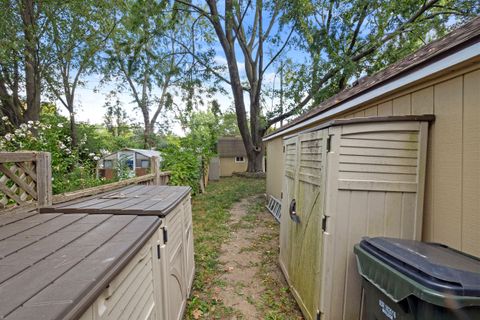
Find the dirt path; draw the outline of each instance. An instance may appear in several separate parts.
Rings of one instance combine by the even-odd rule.
[[[278,225],[273,218],[264,208],[264,200],[263,196],[248,197],[235,204],[230,211],[231,216],[228,223],[232,231],[231,236],[221,247],[219,260],[224,269],[224,273],[220,275],[219,284],[214,290],[218,298],[226,306],[232,309],[231,319],[302,319],[288,291],[287,285],[277,265],[278,253]]]

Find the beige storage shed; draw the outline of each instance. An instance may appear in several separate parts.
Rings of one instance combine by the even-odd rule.
[[[232,176],[233,172],[242,172],[246,171],[248,165],[248,161],[245,148],[241,137],[219,137],[217,144],[217,150],[219,161],[219,176],[222,177]]]
[[[268,154],[267,161],[267,194],[281,197],[281,185],[277,182],[285,167],[282,161],[276,160],[282,157],[281,145],[284,137],[317,126],[334,119],[355,119],[365,117],[378,117],[398,115],[411,115],[434,114],[436,119],[429,128],[429,139],[425,189],[422,241],[439,242],[461,251],[480,257],[480,115],[480,18],[477,17],[467,24],[453,31],[444,37],[432,42],[411,55],[374,75],[363,78],[357,85],[348,88],[264,138]]]
[[[425,170],[427,151],[428,121],[433,120],[433,116],[369,118],[349,120],[337,120],[284,139],[284,173],[280,241],[280,264],[299,306],[307,319],[359,319],[362,296],[360,277],[357,273],[353,251],[353,245],[361,240],[361,236],[388,236],[421,240]]]
[[[189,187],[157,186],[135,185],[118,190],[41,209],[41,214],[63,214],[64,216],[86,214],[92,217],[110,215],[120,218],[133,216],[158,220],[150,236],[134,256],[122,257],[129,262],[123,267],[119,268],[116,276],[100,287],[101,291],[90,295],[88,306],[82,305],[82,320],[107,319],[147,319],[180,320],[183,316],[194,276],[194,261],[192,220]]]

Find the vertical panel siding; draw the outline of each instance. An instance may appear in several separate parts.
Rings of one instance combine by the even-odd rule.
[[[455,248],[480,257],[480,127],[480,70],[473,71],[436,84],[418,89],[413,88],[410,93],[395,98],[397,105],[401,101],[410,101],[410,112],[417,115],[428,114],[436,114],[436,121],[430,126],[427,166],[423,228],[423,240],[443,242]],[[363,107],[365,116],[388,116],[394,114],[393,99]],[[354,118],[359,110],[355,110],[341,118]],[[276,174],[280,175],[284,167],[279,167]],[[400,107],[395,108],[399,112]]]
[[[435,200],[434,205],[434,231],[433,235],[435,240],[457,248],[461,248],[461,214],[462,206],[461,202],[462,180],[461,170],[462,166],[462,103],[463,99],[462,94],[462,85],[463,81],[462,77],[458,77],[439,84],[435,86],[434,110],[436,115],[435,126],[435,132],[436,138],[434,142],[432,156],[434,160],[434,172],[435,182],[433,191]]]
[[[248,163],[246,156],[244,156],[244,158],[245,162],[235,162],[235,157],[220,157],[220,175],[221,177],[225,177],[232,176],[233,172],[242,172],[246,171]]]
[[[393,100],[393,115],[407,115],[411,114],[411,99],[410,95],[405,95],[400,97]]]
[[[388,116],[393,114],[393,109],[392,111],[393,106],[392,105],[392,101],[388,101],[378,105],[378,116]]]
[[[463,186],[462,202],[463,206],[462,225],[462,250],[480,256],[480,109],[480,70],[464,76],[464,101],[463,124]]]
[[[365,111],[365,116],[369,117],[372,116],[377,116],[378,114],[378,107],[376,106],[372,106],[374,107],[367,108]]]
[[[267,150],[266,161],[266,169],[267,173],[266,180],[266,190],[267,194],[272,196],[279,200],[281,199],[282,180],[284,163],[283,165],[283,142],[281,136],[270,141],[266,145]]]
[[[423,114],[434,114],[434,94],[433,85],[424,89],[415,92],[411,94],[412,114],[422,115]]]
[[[455,248],[480,257],[480,116],[480,70],[476,70],[404,95],[377,105],[365,107],[365,116],[374,115],[376,110],[378,116],[388,116],[398,114],[406,114],[409,106],[409,113],[416,115],[429,114],[435,114],[436,119],[430,128],[427,162],[423,230],[423,240],[428,241],[442,242]],[[354,111],[342,117],[346,118],[354,118],[358,111]]]

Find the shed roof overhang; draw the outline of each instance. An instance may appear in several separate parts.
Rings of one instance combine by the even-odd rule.
[[[351,95],[346,94],[346,97],[341,98],[340,95],[353,88],[348,88],[337,95],[327,100],[327,106],[322,104],[313,110],[302,115],[288,124],[267,135],[263,139],[264,142],[289,134],[321,122],[329,120],[339,114],[347,112],[372,101],[386,96],[392,94],[432,76],[438,75],[448,71],[458,65],[480,57],[480,37],[476,33],[475,35],[454,47],[448,52],[444,52],[440,55],[432,55],[432,59],[427,59],[420,63],[413,69],[407,69],[384,81],[380,81],[373,85]],[[479,24],[480,18],[478,18],[470,24]],[[339,100],[338,103],[329,104],[333,100]],[[396,65],[388,66],[384,71]]]

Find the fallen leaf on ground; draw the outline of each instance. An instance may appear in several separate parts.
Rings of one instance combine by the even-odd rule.
[[[203,312],[201,310],[197,309],[195,309],[192,313],[192,314],[195,320],[196,319],[200,319],[200,318],[203,314]]]

